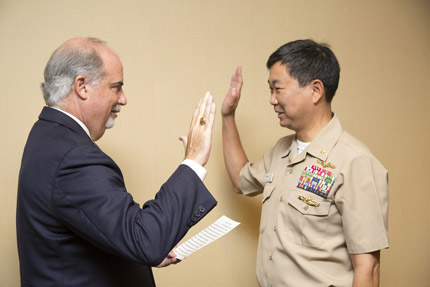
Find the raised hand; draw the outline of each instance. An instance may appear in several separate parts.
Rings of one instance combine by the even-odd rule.
[[[221,111],[222,116],[227,116],[234,115],[236,109],[238,105],[241,93],[242,85],[243,85],[242,74],[242,70],[241,66],[238,66],[234,74],[232,75],[230,87],[224,100],[222,104]]]
[[[248,161],[247,157],[241,143],[235,120],[235,112],[239,102],[243,83],[242,76],[242,70],[240,65],[236,70],[231,79],[230,87],[224,99],[221,110],[222,116],[222,123],[223,145],[224,159],[228,174],[233,184],[234,189],[237,193],[241,193],[239,182],[239,178],[240,172],[243,167]]]
[[[193,160],[203,166],[208,162],[210,154],[212,142],[212,133],[215,116],[216,107],[212,97],[208,91],[205,96],[200,100],[196,109],[193,115],[189,131],[187,137],[183,136],[179,138],[184,143],[185,151],[185,158]]]

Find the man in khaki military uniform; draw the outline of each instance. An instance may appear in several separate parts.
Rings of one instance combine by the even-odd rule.
[[[262,159],[254,163],[249,162],[241,144],[235,121],[235,113],[242,89],[242,74],[240,66],[232,77],[231,85],[222,105],[224,157],[228,172],[236,192],[250,196],[262,193],[262,209],[257,264],[257,277],[260,286],[379,286],[380,249],[388,248],[387,216],[388,207],[387,171],[370,152],[366,146],[343,130],[339,120],[331,109],[331,102],[338,86],[340,69],[336,57],[326,45],[309,40],[299,40],[283,45],[269,57],[267,64],[269,71],[270,102],[278,116],[281,126],[293,130],[295,134],[281,138],[271,150],[265,153]]]

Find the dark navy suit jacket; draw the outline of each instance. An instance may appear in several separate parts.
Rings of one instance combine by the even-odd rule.
[[[110,157],[103,153],[74,120],[60,111],[45,107],[31,131],[24,151],[19,178],[17,208],[17,236],[22,286],[155,286],[150,266],[158,265],[187,232],[193,226],[215,206],[216,202],[194,171],[185,165],[180,165],[158,192],[153,200],[146,202],[142,208],[137,204],[126,190],[122,174],[119,168]]]

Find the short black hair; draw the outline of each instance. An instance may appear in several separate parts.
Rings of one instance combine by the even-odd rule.
[[[327,44],[322,43],[318,43],[312,40],[309,39],[305,40],[297,40],[285,44],[276,50],[269,58],[266,65],[269,70],[275,63],[280,62],[287,65],[287,71],[291,77],[296,78],[301,87],[305,86],[315,79],[319,79],[324,85],[326,100],[329,104],[332,100],[338,87],[340,72],[340,67],[336,57]]]

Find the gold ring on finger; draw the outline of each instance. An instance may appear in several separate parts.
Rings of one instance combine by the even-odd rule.
[[[200,125],[205,125],[206,123],[206,119],[204,116],[200,118]]]

